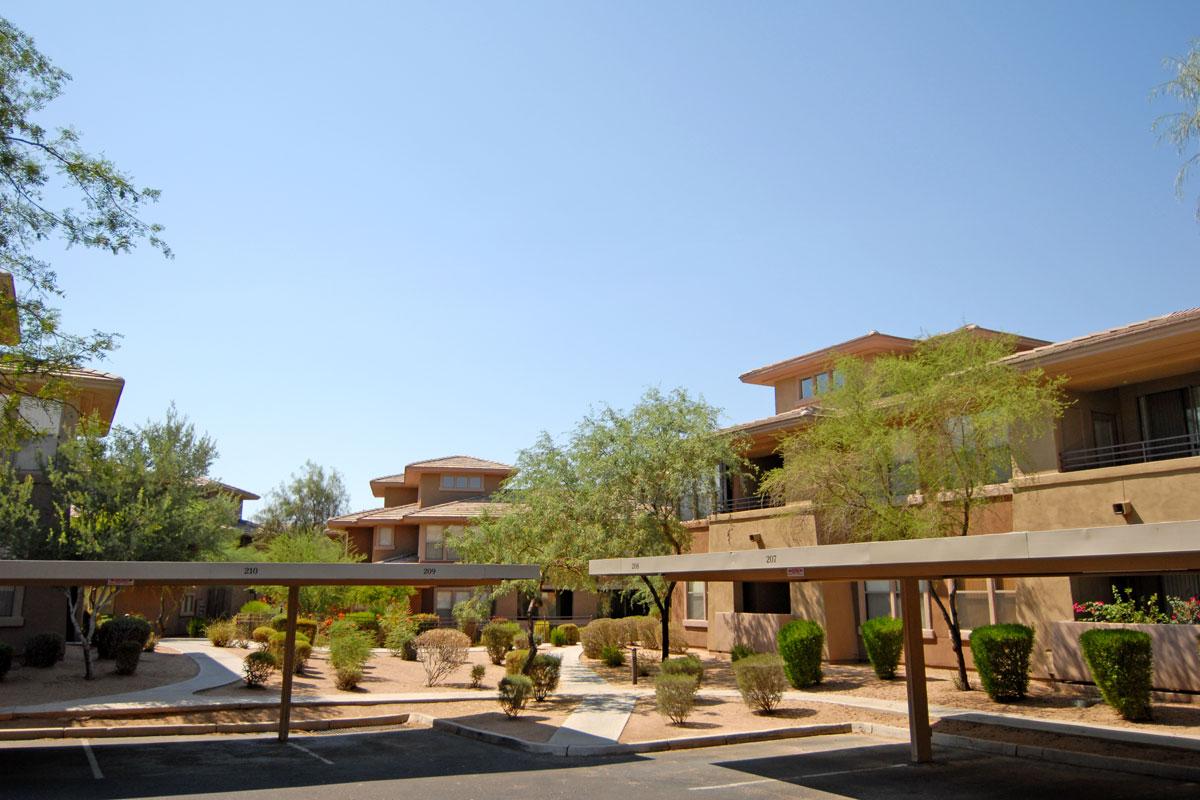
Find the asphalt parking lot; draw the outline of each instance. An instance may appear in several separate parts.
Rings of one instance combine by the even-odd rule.
[[[426,729],[397,729],[362,733],[295,736],[287,746],[259,735],[0,744],[0,798],[179,798],[217,796],[367,800],[412,796],[450,800],[511,797],[610,800],[681,798],[696,800],[755,797],[854,798],[861,800],[919,797],[925,800],[987,798],[1118,800],[1124,798],[1200,797],[1200,785],[941,749],[934,764],[917,767],[907,765],[907,746],[853,734],[599,759],[547,757],[501,748]]]

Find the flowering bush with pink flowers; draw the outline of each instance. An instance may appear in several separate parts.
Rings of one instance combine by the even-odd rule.
[[[1073,608],[1076,620],[1124,624],[1200,624],[1200,597],[1185,599],[1169,596],[1165,599],[1169,612],[1164,612],[1160,607],[1157,593],[1145,598],[1134,598],[1132,589],[1126,588],[1123,593],[1114,586],[1112,590],[1113,602],[1095,601],[1075,602]]]

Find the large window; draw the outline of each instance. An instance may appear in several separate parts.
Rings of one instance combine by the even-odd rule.
[[[1016,605],[1015,588],[1008,579],[1000,578],[958,579],[957,606],[960,628],[965,631],[990,624],[1016,622]]]
[[[707,620],[706,595],[706,584],[702,582],[687,581],[686,586],[686,618],[690,620]]]
[[[867,619],[885,616],[902,618],[902,607],[899,582],[887,580],[868,580],[860,583],[860,598],[862,618]],[[929,594],[929,583],[923,580],[918,582],[921,595],[920,603],[922,628],[926,630],[931,629],[931,600]]]
[[[465,475],[443,474],[440,480],[440,485],[443,490],[453,490],[476,491],[482,490],[482,477],[477,475]]]
[[[432,561],[457,561],[459,556],[452,546],[447,545],[448,539],[461,533],[463,529],[461,525],[428,525],[424,527],[426,532],[425,547],[425,559]]]
[[[742,582],[735,584],[735,611],[744,613],[791,614],[790,584],[785,582]]]
[[[394,548],[394,529],[389,526],[376,528],[377,539],[374,547],[382,549],[390,549]]]
[[[22,613],[24,587],[0,586],[0,627],[16,627],[24,624]]]
[[[436,613],[443,618],[452,618],[453,607],[459,603],[471,599],[475,592],[474,588],[458,588],[456,589],[440,589],[436,590],[435,603]]]

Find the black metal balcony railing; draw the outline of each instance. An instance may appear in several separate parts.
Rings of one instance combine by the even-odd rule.
[[[783,503],[766,494],[755,494],[749,496],[730,499],[724,498],[719,499],[717,506],[718,513],[727,513],[738,511],[781,507]]]
[[[1200,434],[1188,434],[1149,440],[1125,443],[1109,446],[1066,451],[1060,454],[1060,471],[1065,472],[1186,457],[1200,455]]]

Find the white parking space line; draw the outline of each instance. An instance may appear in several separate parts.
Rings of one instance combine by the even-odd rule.
[[[333,765],[333,762],[305,747],[294,742],[288,742],[289,746],[298,750],[328,765]]]
[[[104,776],[88,740],[86,739],[79,740],[83,748],[94,778],[98,780],[103,779]]]
[[[805,779],[820,778],[885,770],[905,767],[907,764],[902,763],[877,767],[843,770],[818,773],[752,780],[716,785],[689,787],[688,791],[703,791],[733,788],[775,782],[784,782]]]

